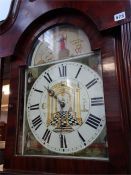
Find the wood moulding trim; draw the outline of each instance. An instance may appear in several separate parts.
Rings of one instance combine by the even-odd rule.
[[[15,21],[15,20],[17,17],[19,10],[21,0],[14,0],[11,4],[11,6],[7,17],[2,23],[1,21],[0,28],[0,35],[1,35],[7,31],[12,26]]]

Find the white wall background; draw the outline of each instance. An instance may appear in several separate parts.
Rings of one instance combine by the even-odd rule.
[[[2,21],[6,19],[8,15],[10,8],[10,6],[13,0],[0,0],[0,21]]]

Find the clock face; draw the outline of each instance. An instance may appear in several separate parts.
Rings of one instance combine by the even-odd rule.
[[[96,140],[101,133],[105,125],[105,111],[104,107],[103,86],[101,78],[95,71],[88,66],[84,64],[79,62],[69,61],[48,65],[43,65],[41,73],[31,87],[29,94],[27,98],[26,113],[28,123],[31,131],[38,142],[44,147],[53,152],[65,154],[77,152],[89,146],[95,140]]]

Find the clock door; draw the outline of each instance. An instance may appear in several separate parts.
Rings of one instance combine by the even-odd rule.
[[[70,25],[61,25],[48,30],[40,35],[35,42],[31,53],[29,56],[30,67],[25,70],[24,111],[24,117],[22,136],[22,154],[24,155],[54,156],[77,158],[89,158],[108,159],[106,125],[105,107],[104,100],[103,84],[101,66],[101,56],[100,52],[91,52],[91,48],[88,37],[86,35],[83,31]]]

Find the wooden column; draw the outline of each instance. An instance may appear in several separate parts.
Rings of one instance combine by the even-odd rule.
[[[127,139],[129,140],[129,148],[131,148],[131,22],[127,23],[126,23],[122,25],[121,26],[121,33],[122,47],[123,61],[122,59],[123,63],[124,71],[125,87],[125,90],[127,95],[126,96],[126,104],[125,104],[127,108],[128,117],[129,125],[129,135]],[[130,158],[129,163],[129,172],[131,172],[131,149],[129,149]]]
[[[129,117],[130,125],[130,129],[131,127],[131,22],[121,25],[121,35],[122,43],[123,59],[123,63],[125,74],[125,84],[127,95],[126,104],[127,102],[126,106],[127,104],[128,111],[130,118]]]

